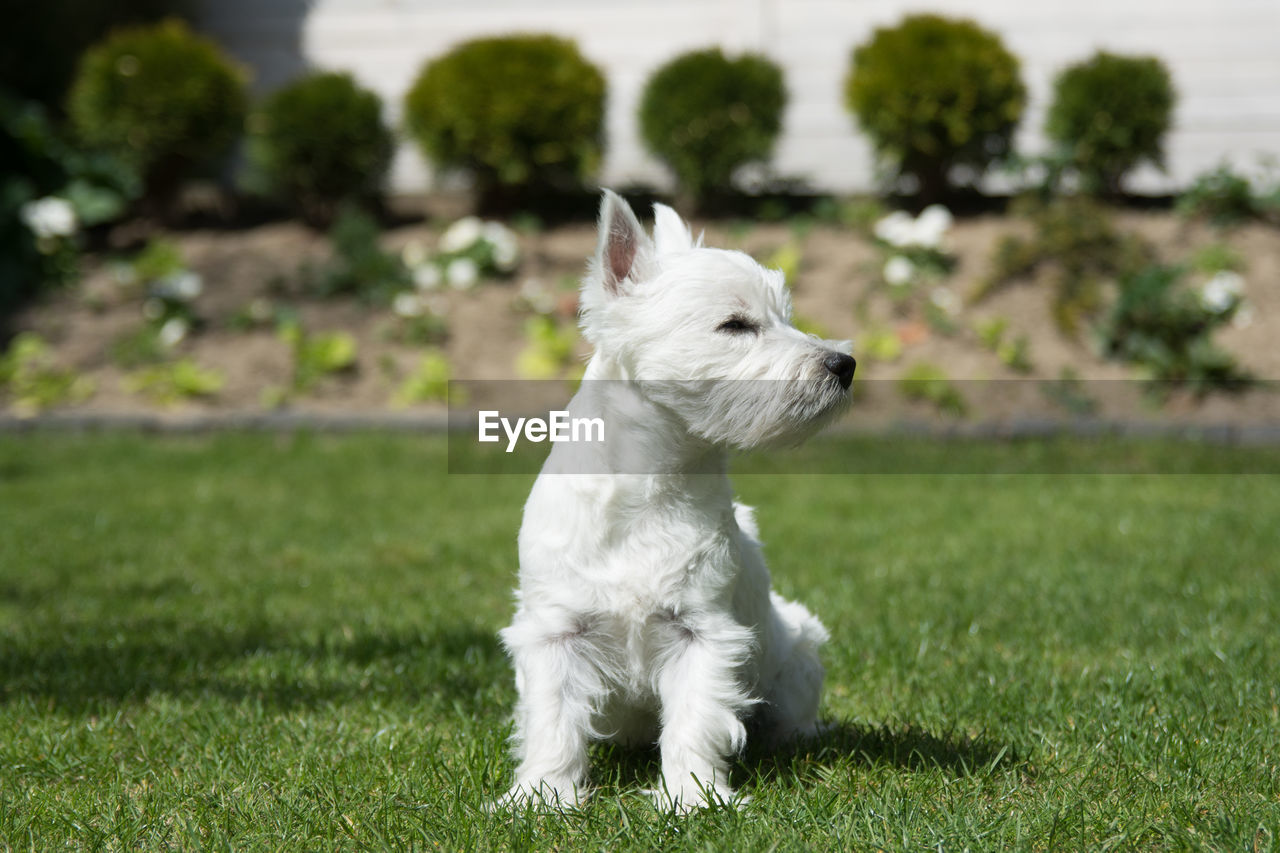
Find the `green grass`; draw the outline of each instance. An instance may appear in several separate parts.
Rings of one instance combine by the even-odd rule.
[[[692,850],[837,849],[1276,849],[1280,841],[1280,478],[1220,472],[1274,467],[1274,452],[1143,444],[1140,455],[1164,475],[950,474],[737,477],[739,492],[757,505],[777,585],[818,612],[832,630],[824,711],[834,728],[823,740],[775,756],[749,752],[734,771],[752,804],[681,819],[660,813],[636,792],[656,781],[655,755],[599,749],[593,761],[599,795],[582,813],[490,815],[481,806],[505,788],[511,768],[504,743],[515,690],[494,632],[510,617],[515,532],[530,476],[446,476],[444,442],[436,437],[231,435],[166,437],[36,435],[0,437],[0,848],[356,848]],[[880,470],[920,470],[918,445],[853,440],[815,446],[841,471],[874,457]],[[954,470],[998,470],[1002,453],[1092,458],[1097,447],[1063,442],[949,447]]]

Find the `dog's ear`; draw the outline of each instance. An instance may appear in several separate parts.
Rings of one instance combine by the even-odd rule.
[[[653,208],[655,220],[654,229],[654,241],[656,245],[656,251],[660,255],[672,252],[687,251],[694,248],[694,242],[689,227],[673,209],[663,204],[655,204]]]
[[[598,228],[597,262],[605,290],[609,295],[618,295],[626,290],[626,281],[637,281],[644,277],[653,255],[653,245],[630,207],[621,197],[609,190],[605,190],[601,206]]]

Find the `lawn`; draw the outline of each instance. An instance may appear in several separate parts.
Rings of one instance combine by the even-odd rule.
[[[515,532],[531,476],[448,476],[440,437],[229,434],[178,437],[32,434],[0,438],[0,848],[473,849],[1277,849],[1280,824],[1280,476],[1275,452],[1172,444],[1102,445],[1131,470],[1179,473],[1064,474],[1074,457],[1096,460],[1099,446],[1074,442],[933,446],[955,471],[1005,472],[922,474],[921,444],[850,438],[817,445],[833,470],[860,471],[858,460],[876,459],[873,474],[738,476],[738,491],[757,506],[777,585],[818,612],[832,630],[824,711],[833,728],[823,739],[774,756],[749,751],[734,771],[751,804],[680,819],[658,812],[637,791],[656,779],[655,755],[600,749],[594,760],[598,797],[579,814],[487,814],[482,805],[503,790],[512,768],[504,744],[515,690],[495,632],[510,617]],[[1032,474],[999,460],[1049,457],[1055,464]]]

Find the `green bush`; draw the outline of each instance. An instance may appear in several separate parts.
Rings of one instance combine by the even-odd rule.
[[[746,164],[769,160],[780,129],[787,96],[781,69],[763,56],[745,55],[730,60],[717,48],[685,53],[658,69],[647,82],[639,106],[640,129],[647,148],[671,168],[684,192],[702,203],[714,192],[728,188],[736,171]]]
[[[1187,217],[1204,218],[1217,227],[1226,228],[1263,216],[1265,206],[1249,178],[1235,171],[1228,164],[1224,163],[1214,169],[1200,174],[1178,198],[1176,208],[1179,214]]]
[[[1062,155],[1080,177],[1086,191],[1119,194],[1125,174],[1144,161],[1163,169],[1163,142],[1171,123],[1176,97],[1168,70],[1160,60],[1153,57],[1125,56],[1100,51],[1089,60],[1066,68],[1056,79],[1052,101],[1046,117],[1045,132],[1062,150]]]
[[[249,156],[253,178],[265,192],[294,202],[307,220],[319,225],[329,222],[343,201],[367,201],[378,196],[393,154],[393,139],[382,119],[382,102],[376,94],[360,87],[349,73],[327,72],[305,77],[271,95],[250,120]]]
[[[1242,303],[1238,292],[1225,288],[1223,293],[1210,296],[1210,286],[1199,292],[1184,285],[1185,267],[1152,265],[1121,279],[1118,299],[1100,326],[1103,349],[1109,357],[1130,362],[1142,367],[1152,379],[1165,384],[1186,384],[1201,394],[1216,389],[1237,389],[1248,379],[1233,357],[1212,342],[1212,332],[1230,321]]]
[[[82,142],[101,147],[123,158],[140,171],[147,199],[164,210],[184,181],[228,153],[241,132],[247,103],[243,76],[214,43],[191,33],[181,21],[171,20],[155,26],[119,30],[84,54],[68,97],[68,113]]]
[[[20,417],[29,417],[54,406],[82,402],[92,396],[96,386],[92,380],[58,364],[48,343],[34,332],[23,332],[14,337],[7,351],[0,351],[0,399],[7,397],[12,411]]]
[[[1141,238],[1118,230],[1106,207],[1087,197],[1062,197],[1045,205],[1033,199],[1019,201],[1011,211],[1015,218],[1029,220],[1035,230],[1030,238],[1008,234],[998,242],[992,256],[992,273],[980,285],[973,299],[979,300],[1017,280],[1028,278],[1044,266],[1052,268],[1056,277],[1052,308],[1055,320],[1062,331],[1074,335],[1085,320],[1096,317],[1103,306],[1103,282],[1130,274],[1150,262],[1153,251]]]
[[[317,269],[304,269],[304,277],[309,278],[312,289],[323,296],[352,295],[369,302],[387,303],[397,293],[413,286],[410,271],[399,255],[383,250],[379,242],[381,231],[377,221],[359,208],[346,206],[341,209],[328,233],[333,255],[328,263]]]
[[[869,137],[879,157],[899,173],[915,177],[923,202],[938,201],[950,186],[955,167],[968,167],[976,176],[1011,150],[1011,137],[1021,117],[1026,100],[1026,89],[1020,77],[1020,63],[1004,46],[999,37],[972,22],[933,15],[909,15],[897,27],[877,29],[870,41],[855,49],[845,86],[846,104]]]
[[[117,158],[72,146],[58,133],[43,108],[36,102],[15,100],[0,94],[0,323],[21,304],[44,289],[70,282],[78,275],[81,229],[102,224],[120,216],[139,190],[137,176]],[[48,214],[60,212],[56,224]]]
[[[584,59],[573,42],[552,36],[527,35],[482,39],[466,42],[426,65],[405,96],[405,120],[408,131],[419,144],[425,156],[440,168],[459,168],[471,172],[482,195],[504,188],[575,185],[595,172],[601,157],[606,85],[600,70]]]

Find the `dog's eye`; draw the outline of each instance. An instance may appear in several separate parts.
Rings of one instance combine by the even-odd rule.
[[[742,317],[735,316],[729,319],[717,327],[717,331],[729,334],[736,334],[755,333],[759,331],[758,325]]]

